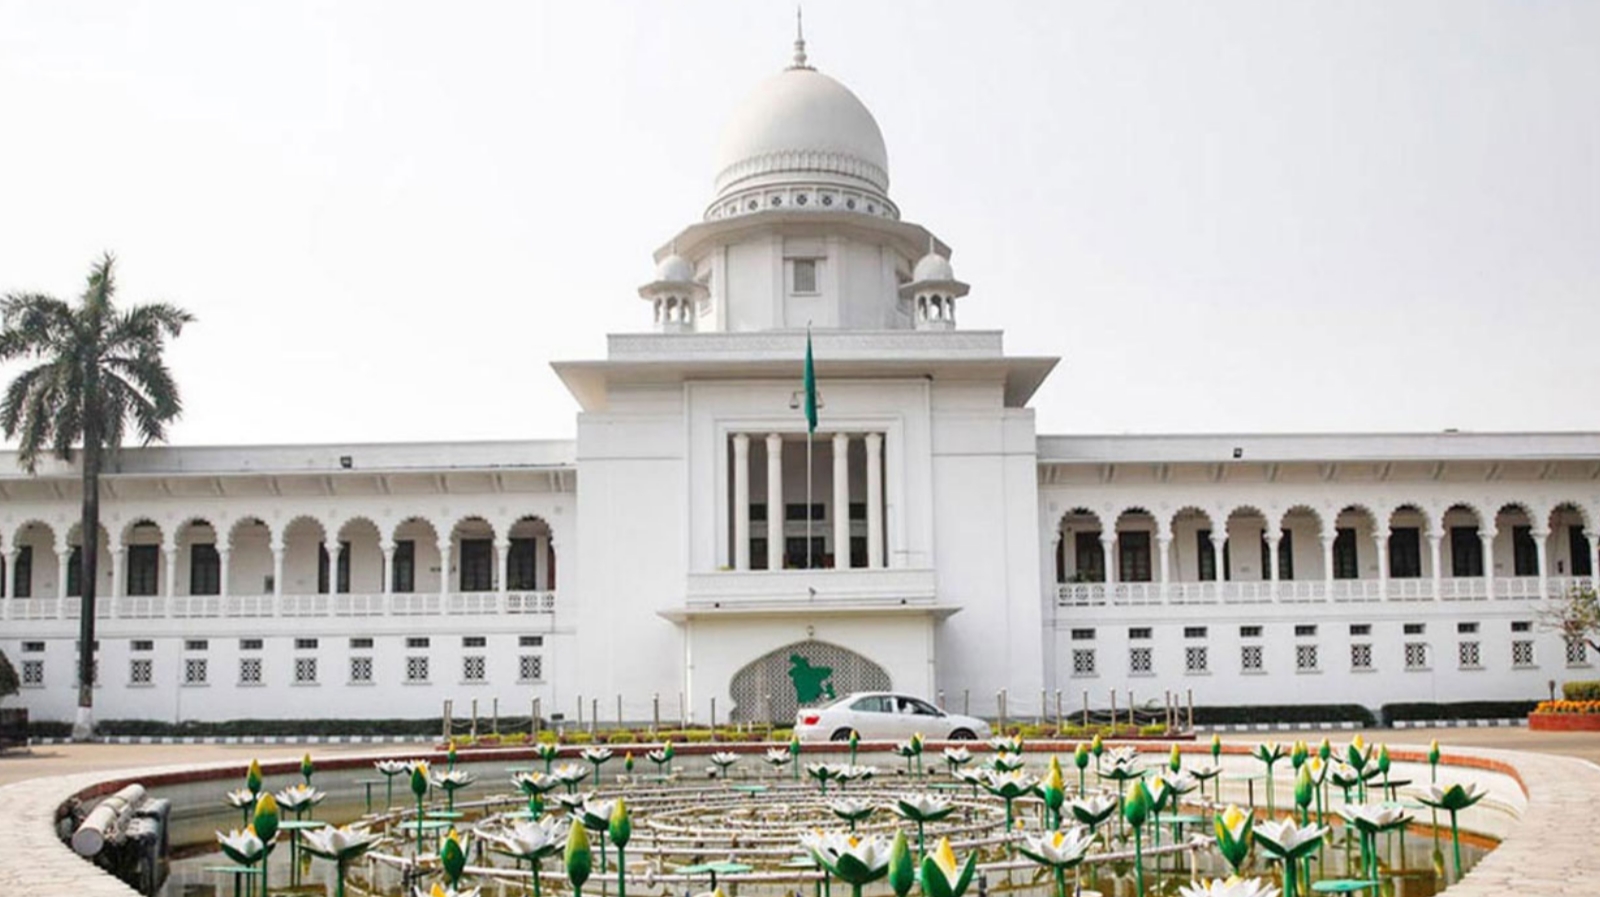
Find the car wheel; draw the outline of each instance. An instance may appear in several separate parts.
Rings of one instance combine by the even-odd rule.
[[[830,741],[835,742],[845,742],[849,740],[851,734],[851,730],[847,728],[842,728],[833,732],[830,737]]]
[[[971,730],[964,728],[958,728],[950,733],[949,740],[956,741],[971,741],[976,739],[975,735]]]

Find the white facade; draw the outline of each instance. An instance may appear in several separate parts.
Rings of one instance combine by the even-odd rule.
[[[1006,356],[999,333],[959,329],[956,312],[970,288],[955,278],[947,248],[890,201],[888,151],[872,114],[842,85],[805,65],[802,43],[793,66],[763,84],[733,118],[716,160],[715,193],[703,216],[656,251],[656,278],[639,290],[651,331],[611,336],[605,359],[554,365],[581,407],[575,441],[127,450],[103,481],[97,715],[103,718],[424,717],[447,699],[522,715],[537,697],[545,712],[630,720],[785,716],[798,696],[786,668],[829,665],[836,690],[881,683],[990,713],[1002,688],[1013,714],[1034,714],[1054,691],[1103,706],[1108,692],[1192,691],[1199,705],[1533,698],[1589,661],[1537,623],[1540,607],[1595,571],[1600,434],[1497,434],[1137,437],[1037,436],[1028,402],[1056,359]],[[31,477],[0,461],[0,551],[5,559],[0,645],[18,666],[35,719],[72,717],[78,606],[71,584],[79,500],[76,471],[56,464]],[[818,430],[808,439],[800,377],[810,325],[822,405]]]

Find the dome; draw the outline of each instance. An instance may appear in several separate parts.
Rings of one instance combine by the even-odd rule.
[[[915,264],[912,282],[933,281],[951,281],[955,280],[953,269],[948,259],[931,251]]]
[[[796,65],[764,81],[744,100],[723,131],[716,159],[716,188],[719,196],[756,184],[778,184],[798,181],[832,183],[882,194],[888,189],[888,164],[886,147],[877,122],[859,98],[838,81],[811,68]]]
[[[660,282],[693,282],[695,278],[695,270],[693,264],[679,254],[672,253],[663,258],[656,268],[656,280]]]

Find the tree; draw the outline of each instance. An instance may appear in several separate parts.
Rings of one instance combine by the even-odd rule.
[[[0,402],[0,431],[18,442],[19,464],[31,474],[44,454],[72,463],[76,445],[81,447],[82,511],[80,536],[81,592],[78,711],[72,735],[76,741],[92,737],[97,549],[99,538],[99,478],[105,459],[119,450],[130,424],[142,445],[164,440],[167,426],[182,410],[178,389],[162,357],[167,337],[177,337],[194,316],[170,304],[156,303],[118,309],[114,304],[113,258],[109,253],[91,268],[85,290],[76,306],[42,294],[8,294],[0,303],[0,362],[26,359],[39,362],[15,375]]]
[[[0,651],[0,700],[18,693],[20,684],[16,671],[3,651]]]
[[[1562,597],[1552,598],[1548,606],[1539,613],[1543,627],[1560,631],[1569,643],[1581,641],[1594,651],[1600,652],[1600,644],[1595,640],[1600,634],[1600,594],[1590,585],[1575,585]]]

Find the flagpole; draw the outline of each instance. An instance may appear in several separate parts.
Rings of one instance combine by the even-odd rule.
[[[808,570],[813,568],[812,553],[812,467],[813,433],[808,427],[806,446],[806,529],[805,533],[806,545],[806,566]]]
[[[813,569],[812,542],[813,439],[817,423],[817,400],[811,342],[811,324],[808,320],[806,334],[806,350],[804,374],[805,410],[807,421],[806,457],[805,547],[806,569]]]

